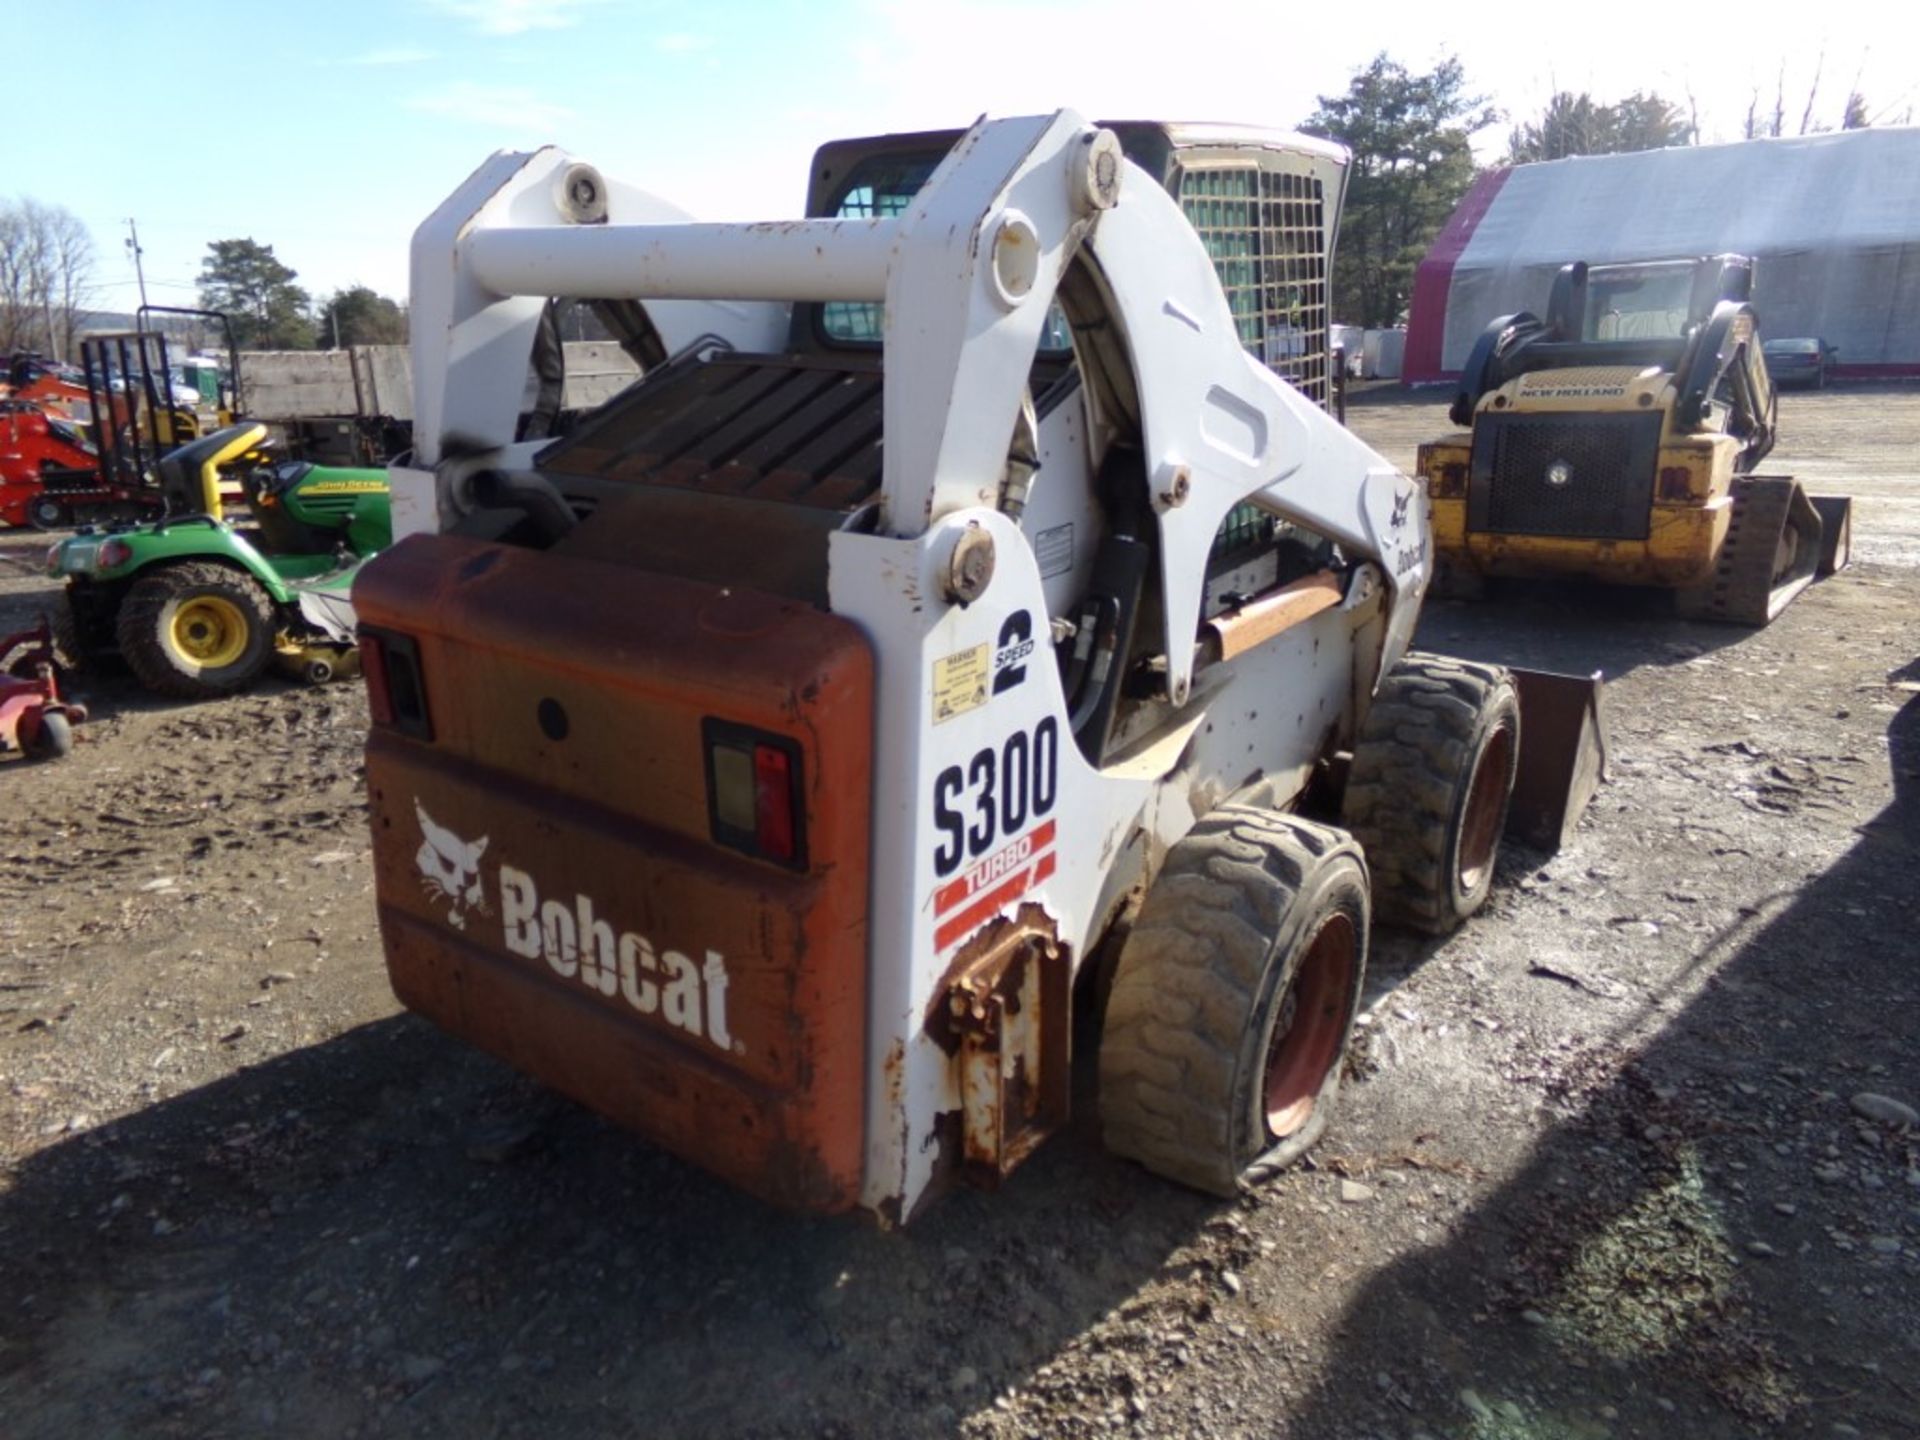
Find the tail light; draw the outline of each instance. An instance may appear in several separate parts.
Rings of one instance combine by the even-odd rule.
[[[97,554],[96,564],[98,569],[107,570],[116,568],[129,562],[134,557],[131,545],[123,539],[114,538],[103,541]]]
[[[710,823],[715,843],[791,868],[806,869],[802,751],[794,740],[709,718],[703,722]]]
[[[417,643],[408,635],[362,627],[359,637],[362,669],[366,682],[371,717],[375,724],[393,728],[416,739],[432,741],[433,731],[422,677]]]

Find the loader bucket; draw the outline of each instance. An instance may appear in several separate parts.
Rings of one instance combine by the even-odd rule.
[[[1548,852],[1559,850],[1578,822],[1604,776],[1608,744],[1603,704],[1604,682],[1600,672],[1585,676],[1508,667],[1516,682],[1521,714],[1521,745],[1516,778],[1508,811],[1507,835]]]
[[[1816,575],[1822,578],[1835,574],[1850,563],[1851,541],[1851,496],[1811,495],[1810,499],[1820,517],[1822,528],[1821,550]]]

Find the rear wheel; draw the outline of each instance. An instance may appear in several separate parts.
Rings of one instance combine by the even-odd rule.
[[[1373,876],[1375,909],[1380,919],[1435,934],[1449,933],[1484,903],[1490,891],[1519,758],[1520,718],[1516,689],[1506,669],[1414,652],[1404,657],[1385,679],[1357,739],[1343,803],[1343,821],[1364,848]]]
[[[30,501],[27,511],[29,522],[36,530],[47,531],[64,528],[70,523],[66,508],[59,500],[43,494]]]
[[[1366,864],[1353,840],[1336,829],[1249,807],[1227,806],[1206,817],[1169,854],[1118,959],[1100,1046],[1100,1101],[1106,1146],[1167,1177],[1221,1196],[1292,1163],[1316,1141],[1328,1123],[1363,979],[1370,917]]]
[[[69,589],[63,591],[49,621],[56,671],[63,674],[79,671],[83,666],[86,653],[79,621]]]
[[[63,757],[71,753],[74,743],[73,731],[66,715],[55,712],[41,714],[34,739],[24,747],[29,757],[35,759],[53,759]]]
[[[120,608],[115,630],[122,654],[141,682],[160,693],[191,699],[230,693],[250,684],[265,667],[272,650],[273,614],[271,599],[250,576],[214,562],[168,565],[135,581]]]

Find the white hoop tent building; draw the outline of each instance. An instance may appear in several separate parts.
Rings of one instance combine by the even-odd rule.
[[[1451,379],[1462,369],[1474,342],[1493,318],[1523,309],[1543,314],[1555,270],[1573,260],[1601,263],[1689,258],[1731,251],[1756,259],[1754,299],[1764,337],[1819,336],[1837,348],[1835,374],[1858,377],[1920,376],[1920,127],[1900,127],[1571,159],[1495,169],[1479,177],[1415,272],[1404,375],[1411,384]]]

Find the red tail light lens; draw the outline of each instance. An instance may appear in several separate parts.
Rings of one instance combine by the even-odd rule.
[[[710,825],[715,842],[750,855],[796,869],[806,868],[801,748],[791,739],[709,718],[703,722]]]
[[[767,744],[757,744],[754,753],[756,838],[761,853],[767,858],[790,864],[794,857],[795,825],[791,762],[786,751]]]
[[[360,637],[361,664],[373,723],[390,726],[394,723],[383,644],[376,635],[363,632]]]
[[[417,643],[410,635],[362,627],[359,633],[362,667],[366,680],[370,709],[374,723],[394,728],[413,738],[430,741],[434,738]]]

